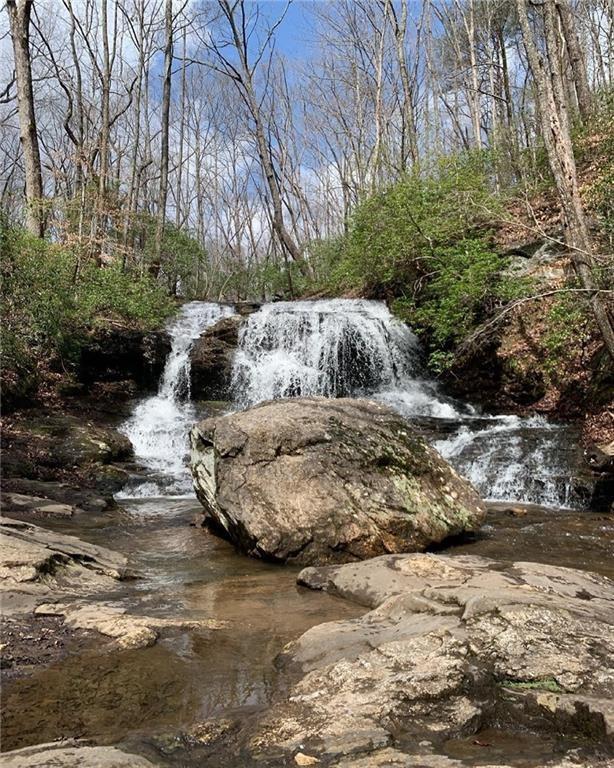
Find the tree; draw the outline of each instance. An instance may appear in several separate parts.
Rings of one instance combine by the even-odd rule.
[[[173,48],[173,5],[172,0],[166,0],[165,11],[165,39],[164,72],[162,104],[161,129],[160,180],[154,253],[154,257],[151,267],[152,276],[157,277],[160,269],[162,240],[163,239],[168,191],[169,165],[169,123],[172,76]]]
[[[587,121],[592,109],[592,96],[589,88],[586,61],[577,32],[573,13],[568,0],[557,0],[556,4],[567,51],[569,56],[571,73],[578,103],[578,109],[583,120]]]
[[[216,58],[216,68],[231,78],[239,92],[247,108],[252,121],[259,159],[266,182],[271,201],[271,223],[285,254],[298,264],[302,272],[308,273],[308,268],[303,258],[300,248],[285,224],[281,191],[278,176],[272,160],[272,152],[267,136],[265,121],[261,108],[261,102],[256,95],[255,74],[268,51],[276,29],[283,19],[285,13],[265,32],[264,39],[258,48],[257,54],[252,58],[250,54],[250,37],[249,28],[253,32],[254,19],[250,19],[245,7],[245,0],[238,0],[232,3],[227,0],[218,0],[221,20],[226,24],[229,37],[219,41],[210,36],[207,46]],[[237,58],[236,63],[224,52],[229,47],[233,48]]]
[[[29,231],[35,236],[42,237],[45,229],[45,216],[43,204],[43,189],[41,163],[34,102],[30,49],[30,23],[33,0],[7,0],[7,4],[14,55],[19,119],[20,140],[23,153],[25,170],[26,224]]]
[[[574,153],[571,139],[568,109],[563,81],[557,33],[557,15],[556,0],[544,0],[535,8],[544,31],[544,39],[541,51],[530,23],[526,0],[516,0],[520,25],[529,63],[535,83],[537,104],[541,125],[541,131],[562,207],[566,239],[575,269],[585,289],[590,290],[590,304],[608,352],[614,361],[614,329],[610,312],[600,292],[594,275],[595,262],[584,210],[579,191]]]

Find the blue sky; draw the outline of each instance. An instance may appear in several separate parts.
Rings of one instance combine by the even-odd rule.
[[[309,7],[322,0],[295,0],[291,4],[283,21],[276,34],[276,49],[288,57],[298,59],[306,57],[314,39],[314,19]],[[286,0],[268,0],[260,3],[261,11],[272,21],[277,19],[283,12],[286,6]]]

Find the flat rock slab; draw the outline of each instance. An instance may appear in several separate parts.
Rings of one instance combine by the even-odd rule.
[[[62,503],[46,498],[16,493],[7,492],[0,495],[0,507],[3,513],[10,512],[33,515],[39,517],[53,517],[68,518],[73,516],[76,510],[74,506]]]
[[[614,584],[605,577],[565,568],[522,562],[506,564],[480,557],[412,554],[383,556],[366,562],[302,570],[298,582],[360,603],[372,609],[361,618],[322,624],[309,630],[286,650],[280,660],[300,677],[286,698],[276,704],[244,733],[245,747],[258,758],[281,754],[290,757],[300,751],[344,768],[389,765],[455,766],[442,756],[418,757],[421,743],[441,744],[444,740],[472,735],[494,723],[504,723],[506,729],[523,728],[581,738],[595,751],[585,765],[607,765],[606,755],[614,755]],[[554,759],[548,765],[567,765]]]
[[[197,494],[205,509],[206,522],[250,555],[282,562],[288,561],[307,565],[360,560],[392,552],[419,551],[450,536],[478,529],[486,511],[476,492],[400,416],[386,406],[373,401],[350,399],[300,398],[265,403],[249,410],[203,421],[191,431],[192,467]]]
[[[71,599],[111,592],[119,588],[118,581],[135,576],[124,555],[83,541],[75,537],[57,533],[33,524],[6,518],[0,518],[0,593],[2,597],[3,612],[7,615],[29,614],[42,602],[58,599]]]
[[[187,629],[200,631],[225,628],[225,623],[214,620],[205,620],[191,621],[174,618],[169,619],[158,617],[131,614],[125,607],[117,603],[95,602],[75,602],[71,603],[53,603],[38,605],[34,613],[43,616],[61,616],[68,627],[79,630],[94,630],[112,639],[120,649],[134,649],[152,646],[157,640],[160,629]]]
[[[85,488],[81,485],[78,487],[64,482],[35,480],[21,477],[6,478],[3,484],[7,492],[26,496],[46,499],[50,503],[58,503],[70,507],[76,511],[96,512],[100,513],[109,505],[107,500],[90,489]]]
[[[37,745],[16,750],[0,755],[0,768],[7,768],[156,768],[156,764],[140,756],[124,752],[113,746],[87,746],[82,742],[74,740],[63,741]]]
[[[130,578],[135,575],[128,566],[127,558],[123,555],[103,547],[85,542],[75,537],[59,533],[28,523],[0,517],[0,589],[14,588],[15,585],[36,584],[42,585],[60,574],[62,569],[75,568],[81,571],[115,580]]]

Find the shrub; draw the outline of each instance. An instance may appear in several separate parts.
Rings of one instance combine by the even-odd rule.
[[[488,215],[497,208],[497,203],[490,193],[482,156],[478,153],[450,158],[441,161],[431,176],[410,175],[380,194],[374,196],[361,205],[355,213],[337,265],[333,269],[333,278],[341,287],[383,292],[390,288],[394,292],[430,274],[433,258],[438,258],[437,250],[473,236],[478,228],[483,231]]]
[[[19,229],[0,226],[0,266],[2,301],[1,347],[2,351],[2,375],[5,398],[18,398],[33,389],[38,363],[58,361],[64,367],[77,359],[87,330],[106,317],[112,317],[144,329],[157,327],[174,311],[174,304],[159,285],[146,275],[124,273],[118,265],[101,268],[91,264],[80,270],[77,278],[77,255],[69,249],[34,237]]]

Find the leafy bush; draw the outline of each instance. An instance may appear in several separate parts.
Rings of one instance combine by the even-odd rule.
[[[77,273],[78,256],[67,248],[34,237],[20,230],[0,225],[0,264],[2,303],[2,324],[1,337],[4,395],[17,397],[32,389],[38,362],[58,360],[63,366],[77,359],[86,331],[104,317],[112,317],[144,329],[157,327],[174,311],[174,304],[159,285],[146,275],[124,273],[119,266],[100,268],[91,263]]]
[[[431,274],[424,287],[411,298],[400,298],[391,303],[393,311],[426,339],[431,352],[429,362],[432,369],[440,373],[452,363],[454,347],[490,315],[495,306],[503,301],[507,301],[527,291],[527,287],[518,280],[503,275],[508,260],[494,252],[485,241],[478,239],[469,239],[458,242],[455,246],[436,248],[431,260]]]
[[[578,352],[584,348],[591,340],[594,327],[587,301],[575,294],[564,294],[554,301],[546,317],[546,330],[542,338],[542,343],[546,353],[546,357],[544,361],[544,369],[553,381],[564,381],[568,372],[568,367],[578,356]]]
[[[374,196],[361,205],[355,213],[338,262],[332,269],[333,282],[342,288],[354,288],[377,292],[396,291],[431,273],[432,261],[437,258],[438,249],[472,237],[479,228],[483,231],[488,217],[499,205],[490,193],[482,156],[478,153],[449,158],[441,161],[432,175],[425,177],[410,175],[384,192]]]
[[[122,320],[128,321],[144,329],[156,328],[167,317],[171,314],[174,308],[174,303],[164,292],[160,285],[146,275],[137,275],[123,272],[120,265],[116,263],[102,269],[92,264],[83,270],[79,283],[75,286],[74,299],[78,315],[82,325],[93,325],[108,316],[115,316]]]

